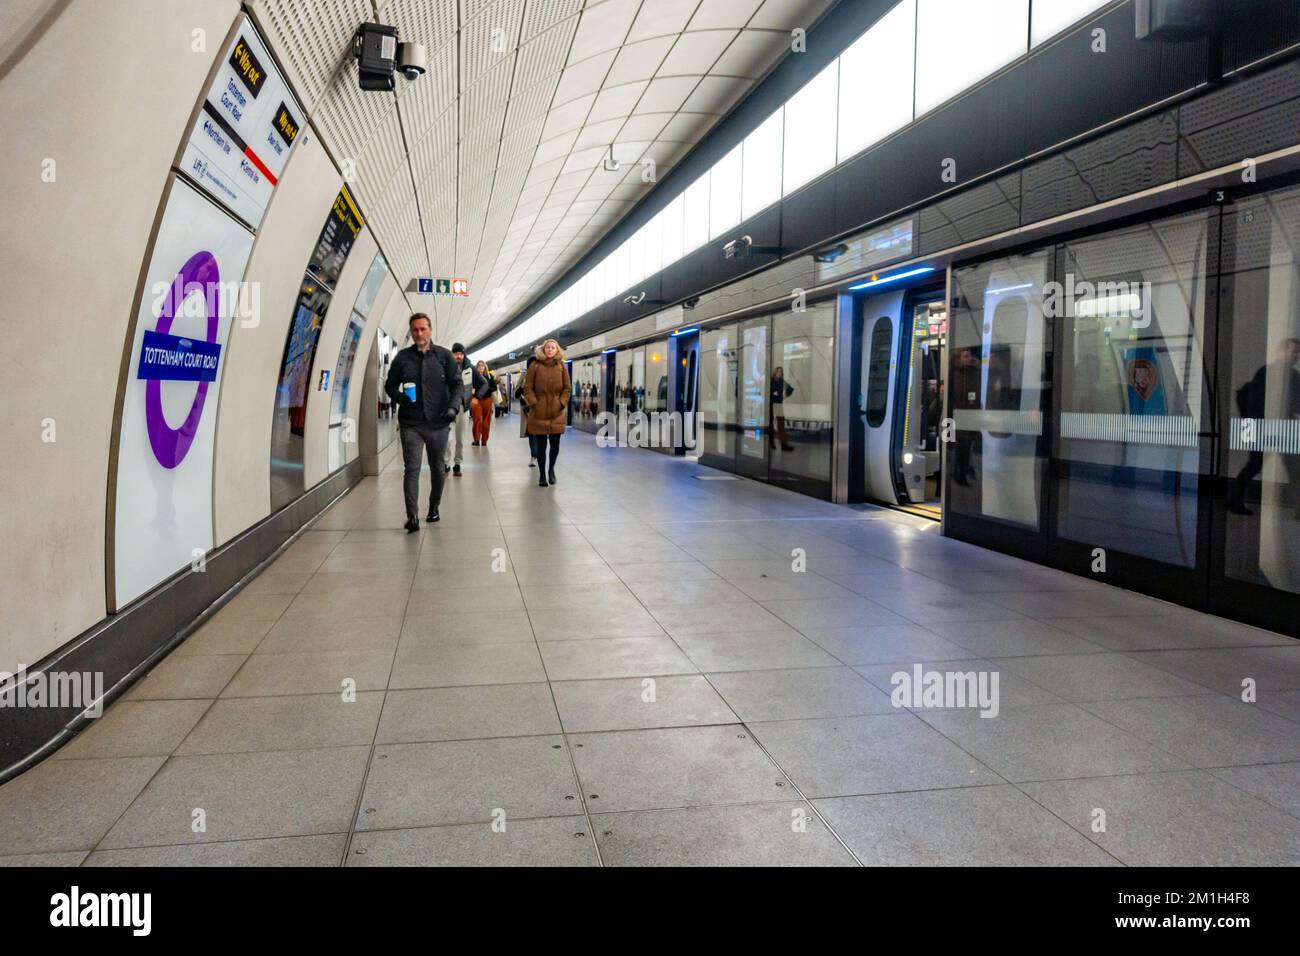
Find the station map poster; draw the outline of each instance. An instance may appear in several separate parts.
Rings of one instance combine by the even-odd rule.
[[[214,81],[207,92],[184,149],[178,168],[243,220],[257,229],[303,125],[304,114],[250,20],[241,17],[233,41],[224,53]]]
[[[136,319],[118,436],[114,524],[114,611],[194,562],[213,547],[212,506],[213,445],[216,413],[229,331],[238,303],[238,290],[252,246],[253,235],[183,181],[172,176],[165,210],[154,243]]]

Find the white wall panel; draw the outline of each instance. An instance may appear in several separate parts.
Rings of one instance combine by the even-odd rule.
[[[125,0],[112,4],[75,0],[0,83],[0,116],[23,118],[0,135],[0,166],[9,176],[5,213],[23,241],[6,241],[0,263],[5,299],[0,361],[10,374],[0,432],[7,461],[21,466],[0,468],[0,497],[10,504],[0,517],[0,540],[23,545],[5,548],[0,564],[0,670],[15,671],[42,658],[105,616],[105,491],[114,398],[141,265],[170,167],[217,51],[239,9],[235,0],[178,0],[163,6],[144,0]],[[210,54],[189,53],[191,30],[207,30]],[[55,182],[41,180],[52,160]],[[67,292],[67,299],[51,299],[52,292]]]
[[[785,104],[783,194],[787,195],[834,166],[836,162],[836,129],[838,109],[838,59],[822,70]]]
[[[1029,0],[981,0],[977,3],[966,0],[918,0],[917,30],[916,115],[921,116],[996,71],[1028,50]]]
[[[1032,46],[1037,46],[1099,9],[1106,6],[1111,0],[1032,0],[1030,40]]]
[[[916,0],[902,0],[841,55],[840,67],[837,156],[840,163],[866,149],[912,121],[913,111]]]

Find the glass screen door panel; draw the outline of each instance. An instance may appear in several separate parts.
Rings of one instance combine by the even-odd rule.
[[[1040,534],[1043,526],[1045,436],[1044,428],[1051,383],[1051,328],[1043,311],[1044,288],[1049,278],[1053,250],[1045,249],[1019,256],[1007,257],[952,270],[954,301],[948,323],[948,401],[955,428],[947,479],[947,512],[956,519],[970,518]]]
[[[770,398],[771,381],[768,361],[769,317],[765,316],[743,322],[740,327],[739,447],[737,457],[737,471],[753,477],[767,479],[769,445],[773,440],[772,404]]]
[[[739,351],[737,346],[738,326],[732,325],[706,331],[701,336],[699,412],[702,420],[701,451],[703,455],[732,461],[735,456],[735,430],[737,399],[737,378]]]
[[[1092,549],[1100,547],[1185,568],[1198,566],[1201,466],[1210,459],[1208,430],[1201,427],[1209,412],[1205,376],[1208,230],[1209,211],[1200,210],[1064,244],[1060,260],[1061,363],[1056,536]]]
[[[1295,620],[1295,601],[1283,596],[1300,594],[1300,257],[1300,188],[1290,187],[1240,200],[1224,214],[1222,268],[1223,281],[1218,374],[1221,424],[1220,484],[1224,491],[1223,528],[1219,535],[1221,574],[1226,580],[1276,592],[1276,600],[1261,590],[1249,596],[1280,605]]]

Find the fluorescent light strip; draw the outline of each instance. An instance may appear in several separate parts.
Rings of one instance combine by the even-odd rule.
[[[876,279],[848,287],[848,291],[861,291],[915,276],[931,273],[935,271],[935,267],[929,266],[924,266]]]

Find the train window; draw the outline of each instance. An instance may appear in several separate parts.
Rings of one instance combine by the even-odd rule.
[[[869,369],[865,407],[866,418],[870,427],[877,428],[883,424],[887,413],[889,390],[889,372],[892,358],[893,324],[891,317],[882,316],[874,323],[869,346]]]

